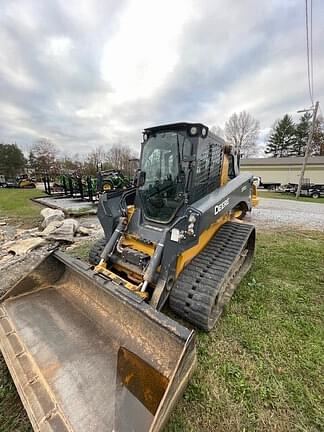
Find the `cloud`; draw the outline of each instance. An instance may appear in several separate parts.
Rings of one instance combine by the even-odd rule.
[[[148,0],[139,1],[131,0],[120,17],[117,31],[104,45],[101,67],[102,77],[112,85],[114,100],[122,103],[132,100],[152,98],[161,85],[172,78],[172,74],[180,61],[179,41],[185,24],[190,18],[192,7],[190,1],[186,0],[155,2]]]
[[[139,149],[142,128],[155,124],[177,121],[200,121],[210,125],[223,125],[233,111],[248,110],[260,121],[264,135],[276,119],[287,112],[295,114],[296,110],[309,105],[306,75],[306,56],[304,22],[304,9],[298,0],[261,2],[257,0],[226,0],[206,0],[199,2],[192,0],[104,0],[62,0],[43,2],[28,0],[14,0],[0,4],[0,141],[14,141],[23,146],[28,146],[41,137],[48,137],[66,154],[84,154],[99,145],[108,147],[115,143],[127,144]],[[323,38],[324,2],[314,1],[314,31],[315,96],[320,99],[324,92],[324,51]]]

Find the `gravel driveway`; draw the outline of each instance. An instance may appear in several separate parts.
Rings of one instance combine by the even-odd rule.
[[[245,220],[255,224],[257,228],[264,229],[282,227],[296,227],[297,229],[314,230],[319,230],[324,231],[324,204],[303,202],[299,202],[291,200],[260,198],[260,202],[258,207],[252,210],[252,213],[246,216]]]

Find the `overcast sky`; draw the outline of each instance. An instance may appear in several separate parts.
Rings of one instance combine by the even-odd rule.
[[[41,137],[46,137],[54,142],[63,154],[85,153],[98,146],[119,143],[139,148],[142,129],[147,126],[178,121],[194,121],[223,126],[230,113],[246,110],[260,120],[264,135],[277,118],[288,112],[292,113],[310,104],[306,76],[305,19],[305,0],[66,0],[0,0],[0,142],[16,142],[26,148]],[[324,88],[324,0],[313,0],[313,37],[316,99],[323,100]]]

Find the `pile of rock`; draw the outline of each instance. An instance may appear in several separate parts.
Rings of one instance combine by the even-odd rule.
[[[41,211],[43,218],[40,228],[26,229],[17,229],[13,231],[5,222],[1,224],[7,229],[0,229],[0,241],[1,247],[0,258],[9,252],[18,255],[22,255],[30,252],[33,250],[46,244],[49,245],[61,243],[71,244],[80,238],[80,236],[95,236],[95,227],[89,227],[81,226],[76,219],[68,218],[66,220],[63,211],[46,208]]]
[[[94,225],[86,226],[82,226],[76,219],[66,218],[63,211],[46,208],[41,211],[43,218],[40,228],[26,229],[19,229],[2,220],[0,226],[0,295],[2,294],[21,278],[21,276],[27,273],[55,249],[60,246],[65,247],[81,241],[89,237],[96,237],[98,234],[98,226]]]

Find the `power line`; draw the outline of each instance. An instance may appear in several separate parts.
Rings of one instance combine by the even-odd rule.
[[[314,78],[313,69],[314,71],[313,64],[313,0],[310,0],[310,51],[311,71],[311,82],[312,94],[312,98],[314,98]]]
[[[310,47],[309,38],[310,40],[309,33],[309,27],[308,22],[309,24],[308,13],[308,0],[305,0],[305,14],[306,34],[306,41],[307,61],[307,69],[308,83],[309,93],[312,105],[314,105],[313,98],[312,87],[311,76],[311,72],[310,51]],[[312,14],[312,8],[311,9],[311,16]],[[312,2],[311,1],[311,5],[312,7]]]

